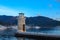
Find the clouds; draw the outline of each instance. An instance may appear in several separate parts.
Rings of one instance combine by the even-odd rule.
[[[29,16],[27,17],[31,16],[34,16],[34,14],[38,13],[32,9],[24,8],[21,7],[16,9],[15,8],[11,8],[4,6],[0,6],[0,15],[4,15],[13,16],[18,16],[19,14],[17,13],[21,13],[21,12],[25,14],[25,16]]]
[[[14,16],[18,15],[18,10],[14,10],[10,8],[4,6],[0,6],[0,15],[12,15]]]

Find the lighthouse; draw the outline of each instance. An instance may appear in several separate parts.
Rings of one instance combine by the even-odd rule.
[[[22,32],[25,32],[26,31],[25,26],[25,18],[24,13],[19,13],[18,20],[18,30]]]

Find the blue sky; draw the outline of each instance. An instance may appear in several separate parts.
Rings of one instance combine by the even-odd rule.
[[[29,17],[30,16],[35,16],[39,15],[48,17],[53,18],[55,19],[60,17],[60,4],[59,6],[60,3],[60,2],[59,2],[56,0],[0,0],[0,15],[8,15],[17,16],[19,12],[22,12],[26,14],[24,15]]]

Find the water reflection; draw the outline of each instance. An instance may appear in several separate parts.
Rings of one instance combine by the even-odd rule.
[[[18,38],[11,36],[0,36],[0,40],[34,40],[34,39],[22,38],[18,37],[20,38]]]
[[[0,40],[18,40],[14,37],[10,37],[6,36],[8,37],[0,37]]]

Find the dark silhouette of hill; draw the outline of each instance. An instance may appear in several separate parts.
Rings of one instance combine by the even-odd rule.
[[[3,15],[4,16],[0,16],[0,24],[4,25],[8,25],[6,26],[11,25],[16,25],[17,23],[16,17],[11,16],[7,16]]]
[[[60,21],[54,20],[50,18],[42,16],[38,16],[34,17],[27,17],[26,20],[26,24],[29,25],[36,26],[39,25],[37,26],[48,27],[52,27],[59,26],[60,25]]]
[[[25,19],[26,23],[26,25],[33,26],[37,26],[48,27],[52,27],[59,26],[60,25],[60,21],[57,21],[47,17],[41,16],[38,16],[34,17],[26,17],[26,21]],[[17,25],[17,16],[13,17],[15,16],[8,16],[2,15],[4,16],[0,16],[0,24],[3,25]]]

